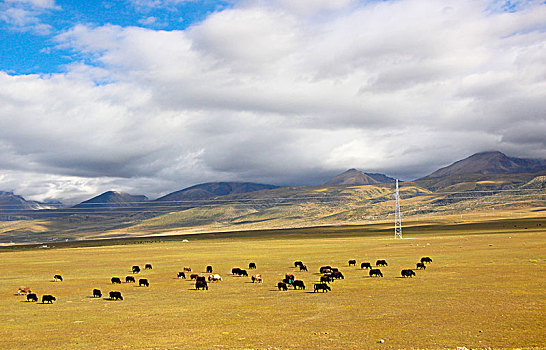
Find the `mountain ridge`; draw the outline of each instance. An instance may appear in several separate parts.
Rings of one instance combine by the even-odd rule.
[[[334,177],[327,181],[324,185],[339,185],[346,186],[365,185],[369,185],[383,183],[394,183],[395,179],[383,174],[375,173],[367,173],[357,169],[352,168]]]
[[[278,188],[279,186],[267,184],[262,184],[250,182],[208,182],[195,185],[176,191],[170,193],[158,198],[153,202],[160,202],[194,200],[203,200],[226,195],[247,193]]]
[[[485,152],[480,152],[441,168],[426,176],[416,180],[427,180],[444,177],[460,175],[471,175],[480,174],[484,175],[493,174],[506,174],[537,173],[546,170],[546,160],[542,159],[533,159],[510,157],[499,151],[489,151]]]
[[[147,197],[143,195],[133,195],[126,193],[118,191],[107,191],[88,200],[82,202],[72,207],[80,209],[83,208],[94,210],[121,208],[134,206],[150,201]]]

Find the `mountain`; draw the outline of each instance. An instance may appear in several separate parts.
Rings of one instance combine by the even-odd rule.
[[[113,209],[130,207],[144,203],[148,201],[147,197],[143,195],[131,195],[123,192],[115,191],[108,191],[81,203],[74,206],[73,208],[83,208],[95,210]]]
[[[371,173],[366,173],[356,169],[349,169],[343,173],[336,176],[325,183],[324,185],[344,185],[348,186],[361,185],[368,185],[382,183],[392,183],[396,180],[383,174]]]
[[[458,175],[481,174],[485,175],[492,174],[511,174],[534,173],[546,170],[546,160],[538,159],[529,159],[510,157],[498,151],[488,152],[477,153],[467,158],[458,161],[446,167],[440,169],[419,180],[423,180]]]
[[[278,188],[278,186],[266,184],[262,184],[246,182],[213,182],[209,183],[205,183],[192,186],[166,195],[157,199],[156,202],[176,201],[180,201],[203,200],[225,195],[246,193],[264,190],[268,190]]]
[[[30,201],[23,198],[22,196],[16,195],[12,192],[0,191],[0,212],[11,212],[17,210],[29,210],[52,209],[58,208],[63,205],[59,202],[53,203],[43,203],[35,201]]]

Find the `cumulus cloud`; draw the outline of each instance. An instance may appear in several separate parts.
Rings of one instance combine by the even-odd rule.
[[[59,10],[60,8],[55,2],[54,0],[7,0],[0,4],[0,22],[4,22],[7,27],[12,30],[27,31],[31,31],[37,34],[42,35],[50,34],[52,29],[51,25],[42,22],[40,16],[45,13],[52,10]]]
[[[198,182],[228,180],[261,181],[280,185],[321,183],[329,176],[352,167],[394,175],[406,180],[421,176],[477,151],[498,149],[514,156],[545,157],[544,130],[546,103],[546,5],[530,1],[504,12],[498,2],[439,0],[364,1],[304,1],[278,0],[269,2],[243,2],[212,15],[185,30],[165,31],[134,27],[77,25],[56,37],[59,47],[75,51],[83,59],[68,66],[65,74],[19,76],[0,73],[0,151],[0,167],[25,179],[24,184],[15,185],[9,176],[0,177],[0,186],[39,198],[41,188],[48,198],[72,196],[73,200],[114,187],[154,197]]]

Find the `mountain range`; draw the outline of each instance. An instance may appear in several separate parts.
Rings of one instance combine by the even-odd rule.
[[[394,190],[394,179],[385,175],[350,169],[317,186],[295,186],[285,187],[245,182],[214,182],[195,185],[152,200],[140,195],[134,195],[116,191],[108,191],[72,207],[59,209],[58,205],[29,201],[10,192],[0,192],[0,242],[28,242],[69,239],[155,234],[169,232],[200,232],[226,230],[245,230],[271,228],[304,227],[319,225],[334,225],[389,218],[392,214]],[[466,213],[469,208],[476,210],[531,207],[537,210],[544,206],[546,183],[546,163],[542,160],[508,157],[499,152],[486,152],[476,154],[438,170],[425,177],[412,181],[403,182],[400,187],[405,217],[430,213],[445,215]]]
[[[455,162],[448,166],[441,168],[426,176],[413,181],[428,189],[436,190],[469,180],[474,181],[482,176],[517,174],[533,174],[546,171],[546,159],[530,159],[510,157],[498,151],[476,153],[466,158]],[[187,201],[189,206],[192,201],[207,200],[223,196],[248,193],[279,188],[275,185],[246,182],[210,182],[196,185],[173,192],[151,201],[145,195],[133,195],[117,191],[108,191],[74,206],[75,209],[86,209],[90,210],[126,208],[138,205],[157,206],[159,201],[163,205],[176,202],[178,207]],[[327,186],[353,186],[387,184],[394,183],[395,179],[384,174],[370,173],[352,168],[330,179],[322,185]],[[15,210],[33,210],[56,209],[61,208],[61,203],[44,203],[26,200],[22,197],[9,192],[0,191],[0,212],[6,209]]]
[[[502,153],[497,151],[485,152],[477,153],[469,157],[454,163],[446,167],[442,168],[421,179],[429,179],[436,178],[459,175],[480,174],[508,174],[531,173],[535,173],[546,170],[546,160],[542,159],[529,159],[509,157]]]

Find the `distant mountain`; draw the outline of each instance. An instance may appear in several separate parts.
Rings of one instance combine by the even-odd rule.
[[[488,152],[477,153],[467,158],[458,161],[446,167],[440,169],[425,177],[419,180],[424,180],[452,176],[460,175],[481,174],[485,175],[492,174],[512,174],[535,173],[546,170],[546,160],[538,159],[529,159],[510,157],[498,151]]]
[[[546,176],[537,176],[527,183],[522,186],[521,187],[521,188],[526,189],[546,189]]]
[[[12,192],[0,191],[0,212],[12,212],[16,210],[30,210],[51,209],[55,209],[60,207],[63,205],[59,202],[53,203],[43,203],[35,201],[26,200],[21,195],[16,195]]]
[[[268,190],[278,188],[278,186],[266,184],[262,184],[246,182],[213,182],[209,183],[205,183],[192,186],[166,195],[155,200],[160,202],[171,201],[180,201],[203,200],[225,195],[246,193],[264,190]]]
[[[73,208],[82,208],[99,210],[110,209],[124,208],[142,204],[148,201],[147,197],[143,195],[131,195],[123,192],[115,191],[108,191],[81,203],[74,206]]]
[[[383,174],[371,173],[366,173],[356,169],[349,169],[343,173],[334,177],[325,183],[324,185],[345,185],[349,186],[362,185],[368,185],[382,183],[392,183],[396,180]]]

